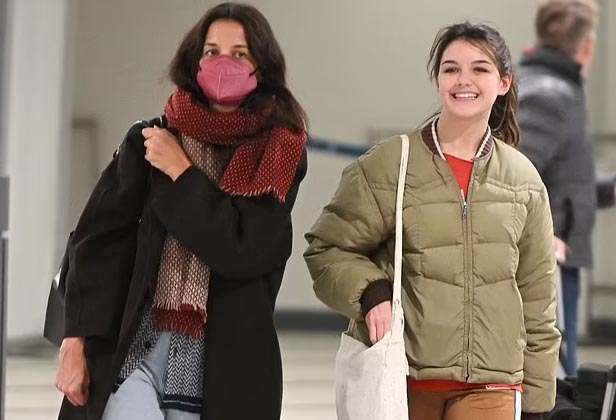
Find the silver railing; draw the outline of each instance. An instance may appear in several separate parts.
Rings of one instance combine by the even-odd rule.
[[[9,200],[9,181],[8,177],[0,177],[0,420],[4,420],[5,401],[6,353],[6,320],[7,274],[8,242],[8,222]]]

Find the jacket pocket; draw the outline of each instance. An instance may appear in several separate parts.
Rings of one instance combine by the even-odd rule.
[[[526,345],[526,337],[522,301],[514,279],[509,279],[473,289],[474,295],[472,325],[471,366],[479,369],[499,372],[511,375],[522,370],[524,361],[524,349]]]
[[[411,284],[411,292],[403,302],[406,321],[405,328],[408,342],[411,344],[407,350],[411,366],[420,371],[424,368],[445,368],[457,366],[462,366],[462,355],[464,332],[463,324],[464,320],[463,308],[464,300],[464,289],[444,282],[423,277],[413,277]],[[422,379],[421,373],[417,379]]]

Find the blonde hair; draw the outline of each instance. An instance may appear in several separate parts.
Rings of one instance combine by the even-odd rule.
[[[598,21],[599,5],[593,0],[544,0],[539,4],[535,21],[535,28],[539,46],[562,50],[572,57],[576,54],[585,38],[587,36],[595,31]]]

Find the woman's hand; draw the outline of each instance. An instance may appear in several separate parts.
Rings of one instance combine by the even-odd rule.
[[[172,135],[168,130],[155,127],[152,128],[143,128],[142,134],[146,140],[144,144],[146,148],[145,159],[149,161],[153,166],[166,174],[174,181],[188,168],[193,164],[186,154],[175,136]]]
[[[379,341],[391,330],[392,324],[392,308],[391,301],[388,300],[381,303],[369,310],[365,317],[365,320],[369,330],[370,340],[374,345]]]
[[[61,391],[74,406],[82,406],[87,403],[89,396],[89,388],[90,380],[84,350],[84,337],[75,337],[73,338],[65,338],[62,343],[59,354],[59,365],[56,380],[56,388]]]

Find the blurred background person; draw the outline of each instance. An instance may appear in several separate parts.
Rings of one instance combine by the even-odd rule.
[[[543,0],[538,7],[535,20],[536,46],[527,50],[521,58],[519,70],[520,99],[519,118],[521,141],[519,148],[533,163],[538,170],[548,190],[553,217],[555,236],[555,251],[560,266],[564,311],[564,332],[566,343],[566,358],[565,369],[568,375],[575,375],[577,367],[577,333],[578,303],[580,288],[580,269],[592,266],[591,235],[594,223],[598,196],[602,198],[601,205],[614,205],[614,179],[609,177],[599,184],[596,179],[593,145],[588,126],[585,87],[586,78],[594,59],[599,8],[595,0]]]

